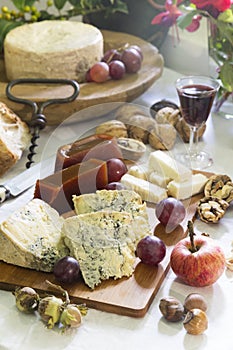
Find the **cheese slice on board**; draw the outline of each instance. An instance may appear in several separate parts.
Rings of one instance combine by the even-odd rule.
[[[0,259],[7,263],[37,270],[49,272],[53,270],[54,263],[63,256],[67,255],[69,251],[65,246],[61,238],[61,230],[64,220],[63,218],[59,216],[58,212],[46,203],[39,199],[33,199],[20,209],[11,214],[5,221],[0,224]]]
[[[125,276],[131,276],[134,270],[135,254],[135,245],[131,242],[135,242],[135,235],[132,226],[133,216],[127,212],[105,211],[101,211],[77,215],[66,219],[63,226],[62,231],[65,243],[69,248],[71,253],[79,262],[83,278],[86,284],[93,290],[102,280],[106,280],[112,277],[115,279]]]
[[[149,154],[148,164],[149,170],[150,173],[154,171],[157,173],[162,175],[167,178],[167,177],[173,180],[181,181],[185,181],[190,179],[192,174],[191,170],[173,158],[169,156],[169,153],[164,151],[157,150]]]
[[[166,189],[161,187],[146,180],[138,178],[127,173],[122,176],[122,177],[120,181],[125,187],[132,190],[136,192],[141,196],[142,200],[147,201],[153,203],[157,203],[163,199],[167,198],[167,193]]]
[[[136,239],[135,243],[143,237],[151,234],[151,229],[149,225],[149,220],[145,202],[143,203],[141,196],[137,193],[133,191],[129,190],[99,190],[94,193],[84,194],[77,196],[73,196],[73,201],[76,214],[82,214],[100,211],[112,210],[121,212],[125,211],[131,214],[133,218],[133,225]]]
[[[180,182],[174,180],[170,182],[169,183],[167,187],[168,191],[168,195],[178,199],[183,200],[195,195],[203,191],[205,185],[208,179],[205,175],[201,174],[194,174],[189,181]]]

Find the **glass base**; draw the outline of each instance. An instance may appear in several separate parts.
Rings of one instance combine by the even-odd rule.
[[[191,155],[188,153],[178,153],[176,156],[177,161],[178,161],[186,166],[190,167],[191,169],[200,170],[210,167],[213,163],[213,160],[209,154],[203,151],[200,152],[192,155]]]

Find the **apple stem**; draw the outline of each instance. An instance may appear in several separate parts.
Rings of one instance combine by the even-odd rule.
[[[198,250],[194,243],[194,238],[195,234],[194,232],[193,223],[192,221],[188,221],[188,229],[191,245],[191,249],[189,250],[193,253],[197,251]]]

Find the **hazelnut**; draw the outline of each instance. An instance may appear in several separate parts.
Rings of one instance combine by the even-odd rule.
[[[185,298],[184,305],[185,311],[188,311],[192,309],[201,309],[202,311],[206,311],[207,309],[207,304],[203,296],[198,293],[191,293]]]
[[[184,317],[184,308],[180,301],[173,297],[169,296],[164,298],[163,298],[160,300],[159,307],[160,310],[165,319],[172,322],[176,322],[181,321]]]
[[[183,322],[184,328],[186,329],[187,333],[194,335],[198,335],[204,333],[204,332],[208,327],[208,320],[207,316],[205,312],[199,309],[195,308],[187,312],[186,316]]]

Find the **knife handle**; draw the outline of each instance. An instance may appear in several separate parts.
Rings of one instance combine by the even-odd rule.
[[[6,199],[10,197],[10,192],[5,186],[1,185],[0,186],[0,204],[3,203]]]

